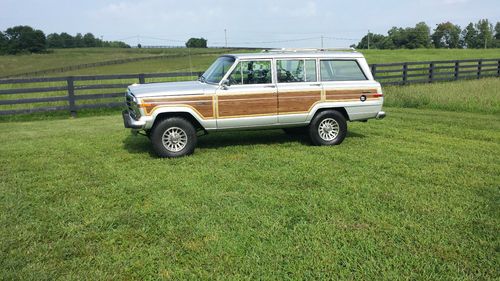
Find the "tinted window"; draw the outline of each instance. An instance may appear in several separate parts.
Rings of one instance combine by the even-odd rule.
[[[257,84],[266,84],[272,82],[271,65],[271,61],[241,61],[236,67],[229,77],[229,80],[232,85]]]
[[[308,61],[300,60],[277,60],[277,75],[279,83],[302,82],[306,82],[316,81],[316,64],[315,60],[306,60]]]
[[[322,81],[348,81],[367,80],[367,79],[360,68],[356,61],[350,60],[321,60],[320,65],[320,72]]]

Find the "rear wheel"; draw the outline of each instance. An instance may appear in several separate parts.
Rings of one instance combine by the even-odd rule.
[[[193,125],[186,119],[179,117],[174,117],[162,120],[155,125],[151,131],[150,137],[154,150],[159,157],[167,157],[169,158],[185,156],[193,153],[196,145],[197,140],[196,131]]]
[[[340,112],[333,110],[329,111],[325,111],[321,112],[314,117],[310,124],[308,129],[311,142],[315,145],[336,145],[340,144],[344,140],[347,133],[347,123],[345,118]]]

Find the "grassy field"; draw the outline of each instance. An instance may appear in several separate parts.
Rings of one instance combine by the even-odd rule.
[[[57,49],[48,54],[13,56],[0,56],[0,77],[3,76],[78,64],[103,61],[133,57],[141,57],[159,55],[185,55],[191,52],[191,62],[185,57],[156,59],[108,66],[102,66],[48,75],[50,76],[111,74],[130,73],[144,73],[167,72],[194,70],[199,71],[206,69],[218,55],[199,55],[199,53],[212,52],[220,53],[235,52],[243,52],[239,50],[226,51],[219,49],[193,49],[189,50],[184,48],[178,49],[129,49],[89,48],[87,49]],[[366,57],[369,63],[379,63],[413,61],[447,60],[489,58],[500,58],[500,49],[470,50],[420,49],[415,50],[360,50]]]
[[[197,54],[210,52],[217,53],[226,52],[222,49],[189,49],[183,48],[161,49],[136,49],[114,48],[76,48],[72,49],[53,49],[50,53],[44,54],[16,55],[10,55],[0,56],[0,77],[9,75],[51,69],[68,66],[89,63],[117,60],[118,59],[136,58],[162,55],[169,56],[182,56],[190,54],[196,59]],[[38,76],[56,76],[67,75],[67,72],[62,73],[43,75]]]
[[[500,216],[500,116],[498,112],[498,78],[478,81],[386,88],[388,118],[383,120],[349,124],[349,135],[341,146],[333,147],[312,147],[305,138],[290,137],[278,130],[251,132],[215,133],[199,138],[199,147],[193,156],[179,159],[156,159],[146,137],[133,137],[124,129],[119,114],[46,121],[0,122],[0,279],[5,280],[69,280],[232,279],[349,279],[486,280],[499,278]]]

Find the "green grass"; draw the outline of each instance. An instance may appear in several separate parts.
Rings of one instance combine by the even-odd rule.
[[[388,115],[385,120],[349,124],[349,135],[340,147],[311,147],[305,138],[289,137],[279,130],[217,133],[199,138],[198,148],[193,156],[179,159],[156,159],[146,137],[134,137],[124,128],[117,109],[84,110],[74,119],[64,112],[0,117],[0,280],[51,280],[110,279],[114,280],[179,279],[418,279],[423,280],[446,279],[485,280],[499,278],[500,216],[500,78],[384,88]],[[498,50],[430,50],[366,51],[370,63],[397,61],[458,59],[499,56]],[[184,71],[189,70],[189,60],[179,57],[73,71],[63,75]],[[80,60],[79,50],[59,50],[45,58],[20,57],[0,57],[0,67],[7,59],[20,59],[19,64],[7,64],[12,70],[46,68]],[[217,55],[192,55],[193,70],[204,69]],[[80,50],[86,59],[108,60],[113,54],[92,49]],[[139,50],[138,55],[156,54],[162,50]],[[1,95],[2,100],[33,95]],[[56,92],[43,95],[62,95]]]
[[[500,58],[500,49],[416,49],[412,50],[403,49],[399,50],[358,50],[363,53],[367,59],[368,63],[372,64],[379,63],[401,62],[414,61],[430,61],[453,60],[475,59],[484,58]]]
[[[135,49],[113,48],[75,48],[73,49],[53,49],[50,53],[44,54],[14,55],[10,55],[0,56],[0,76],[14,75],[23,73],[51,69],[74,65],[131,58],[163,55],[182,56],[190,54],[196,58],[196,54],[211,52],[217,53],[226,52],[222,49],[189,49],[183,48],[161,49]],[[48,75],[37,75],[40,76],[60,76],[67,75],[66,71],[61,73],[52,73]],[[86,69],[82,69],[84,72]]]
[[[289,137],[279,130],[217,133],[199,138],[198,148],[193,156],[179,159],[157,159],[146,137],[132,135],[124,129],[119,114],[74,119],[4,122],[0,126],[0,280],[51,280],[110,279],[114,280],[189,279],[347,279],[489,280],[499,277],[500,213],[500,117],[497,113],[499,93],[490,95],[497,104],[481,114],[484,101],[475,99],[465,101],[476,105],[459,112],[445,111],[442,103],[458,104],[463,97],[460,90],[476,97],[498,86],[497,79],[486,80],[392,88],[386,88],[387,103],[394,106],[401,100],[412,99],[417,95],[430,99],[426,106],[434,109],[387,107],[387,119],[365,123],[349,123],[349,134],[342,145],[334,147],[312,147],[303,138]],[[435,98],[439,93],[447,96],[442,99]]]
[[[437,83],[430,86],[427,84],[417,84],[405,86],[389,86],[383,88],[385,95],[385,105],[390,106],[406,108],[416,108],[437,109],[464,112],[471,112],[490,113],[500,115],[500,79],[496,78],[489,78],[477,80],[465,80],[453,82]]]
[[[209,55],[201,56],[197,54],[208,52],[222,53],[243,52],[239,50],[205,49],[193,49],[189,50],[184,48],[172,49],[122,49],[100,48],[87,48],[77,49],[54,49],[53,53],[11,56],[0,56],[0,77],[3,76],[73,65],[135,57],[141,57],[159,55],[185,55],[191,52],[192,58],[191,66],[188,59],[184,57],[150,60],[136,62],[117,65],[95,67],[47,75],[50,76],[85,75],[131,73],[170,72],[193,69],[197,71],[206,69],[218,55]],[[414,61],[447,60],[489,58],[500,58],[500,49],[478,50],[474,49],[468,50],[453,49],[449,50],[443,49],[418,49],[414,50],[360,50],[366,57],[369,63],[380,63]]]

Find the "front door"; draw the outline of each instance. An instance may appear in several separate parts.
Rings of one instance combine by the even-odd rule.
[[[272,60],[251,60],[247,61],[240,61],[236,67],[228,78],[230,86],[222,87],[217,91],[217,128],[239,128],[259,126],[265,126],[277,124],[277,110],[278,106],[276,85],[273,82],[271,66]]]

